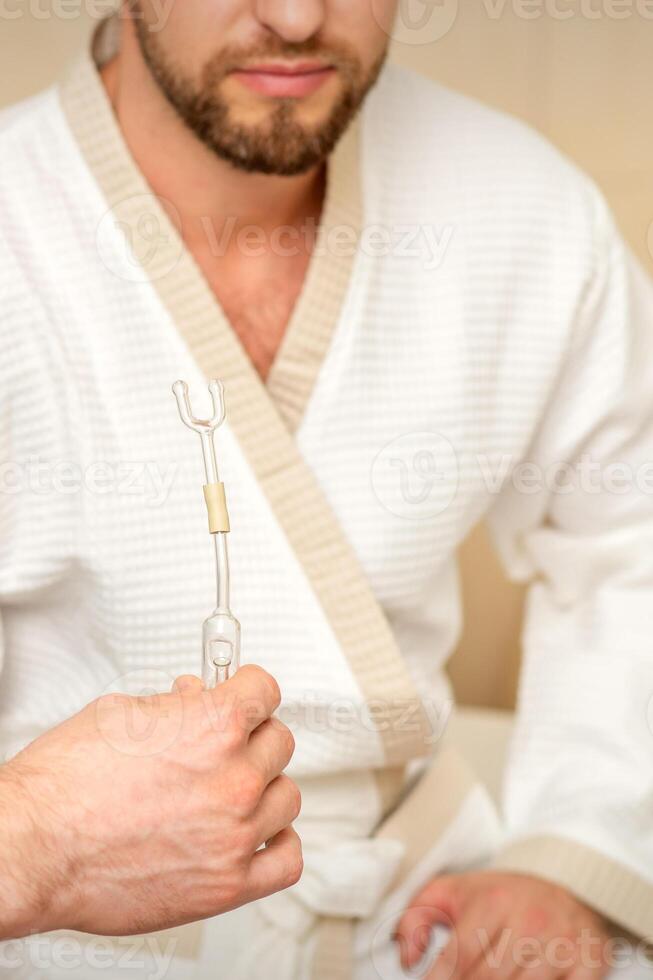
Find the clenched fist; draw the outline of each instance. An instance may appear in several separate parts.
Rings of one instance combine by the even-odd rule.
[[[243,667],[232,680],[213,691],[205,691],[197,677],[179,678],[171,693],[143,698],[109,694],[35,741],[0,770],[0,939],[63,928],[108,935],[149,932],[216,915],[295,884],[302,872],[301,844],[291,825],[301,809],[299,790],[282,772],[294,752],[292,733],[272,716],[281,699],[275,680],[258,667]]]

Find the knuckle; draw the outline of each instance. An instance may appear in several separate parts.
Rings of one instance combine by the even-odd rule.
[[[238,745],[243,734],[239,725],[238,713],[233,698],[225,697],[224,692],[218,688],[214,691],[205,692],[198,698],[191,701],[187,699],[185,705],[185,717],[190,726],[196,726],[198,735],[213,737],[227,748]]]
[[[237,714],[238,723],[240,728],[243,733],[247,732],[265,724],[269,718],[269,709],[263,699],[250,697],[239,704]]]
[[[290,803],[293,814],[292,820],[294,820],[300,815],[302,804],[302,798],[301,793],[297,785],[292,780],[288,780],[289,786],[289,791]]]
[[[294,754],[296,746],[295,738],[290,729],[283,724],[281,734],[284,741],[284,748],[289,759],[291,759]]]
[[[245,741],[245,729],[241,719],[236,712],[231,712],[225,719],[221,727],[220,738],[221,743],[227,751],[235,751],[240,749]]]
[[[281,701],[281,694],[279,686],[275,678],[265,670],[259,666],[251,665],[249,668],[253,674],[259,686],[263,687],[274,704],[276,709]]]
[[[283,756],[287,761],[284,765],[291,760],[294,754],[296,745],[295,737],[289,728],[275,717],[269,721],[269,734],[271,746]]]
[[[284,887],[291,887],[299,882],[303,873],[304,865],[303,856],[300,848],[298,847],[296,852],[288,861],[284,869],[283,877]]]
[[[265,782],[261,773],[252,766],[242,767],[241,768],[236,787],[236,800],[239,810],[243,812],[249,813],[256,808],[265,790]]]
[[[228,877],[222,876],[220,883],[219,894],[216,898],[214,904],[218,912],[224,911],[236,907],[241,904],[244,888],[244,878],[241,873],[228,875]]]
[[[243,822],[234,830],[231,841],[232,851],[234,859],[239,860],[246,864],[249,862],[257,847],[257,838],[254,827],[247,822]]]
[[[292,823],[300,814],[302,805],[302,797],[299,788],[294,781],[285,775],[280,775],[267,787],[266,792],[275,791],[279,793],[279,798],[288,824]]]
[[[280,688],[275,678],[268,674],[264,673],[266,685],[268,690],[268,694],[273,705],[272,711],[277,709],[281,703],[282,698]]]

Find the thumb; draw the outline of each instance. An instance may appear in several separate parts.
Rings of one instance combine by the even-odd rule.
[[[177,678],[174,682],[172,688],[173,693],[184,695],[189,694],[196,694],[203,690],[203,684],[199,677],[192,675],[184,675]]]
[[[456,917],[457,876],[443,876],[433,880],[419,893],[411,901],[399,922],[395,935],[400,948],[401,963],[404,969],[410,969],[421,961],[428,949],[433,927],[439,924],[452,928]]]

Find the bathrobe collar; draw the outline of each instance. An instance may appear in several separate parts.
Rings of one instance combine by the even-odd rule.
[[[94,60],[109,57],[116,35],[116,19],[111,19],[96,33],[93,50],[81,56],[59,88],[60,101],[79,149],[117,221],[134,242],[145,224],[156,229],[156,247],[148,252],[145,272],[206,378],[219,377],[225,384],[230,427],[239,443],[330,622],[371,711],[389,767],[400,767],[388,780],[388,797],[395,797],[400,768],[411,759],[430,753],[428,718],[384,614],[369,585],[358,560],[312,472],[299,451],[293,435],[303,415],[343,305],[353,271],[356,250],[322,249],[313,259],[303,293],[297,305],[267,385],[262,382],[175,225],[174,208],[166,207],[154,194],[127,149]],[[342,140],[330,162],[322,231],[345,226],[358,237],[363,223],[360,157],[360,126],[356,123]]]

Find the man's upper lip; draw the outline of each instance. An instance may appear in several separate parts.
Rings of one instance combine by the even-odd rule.
[[[333,67],[327,63],[321,62],[308,62],[280,63],[268,62],[244,66],[235,70],[244,73],[271,74],[283,76],[291,76],[309,74],[327,70]]]

